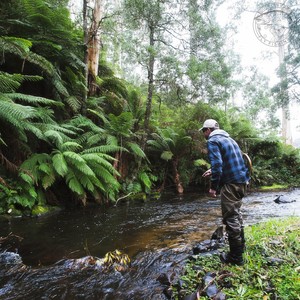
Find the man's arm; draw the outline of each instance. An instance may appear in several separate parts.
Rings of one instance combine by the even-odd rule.
[[[208,141],[207,145],[208,147],[208,154],[211,165],[211,188],[214,192],[218,189],[220,182],[220,181],[222,174],[222,167],[223,163],[222,156],[220,152],[220,149],[217,143],[215,142]]]

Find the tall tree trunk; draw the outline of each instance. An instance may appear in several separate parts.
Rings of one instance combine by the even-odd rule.
[[[90,0],[83,0],[83,22],[84,46],[84,63],[85,67],[84,68],[84,72],[85,84],[86,88],[88,87],[88,52],[87,48],[88,44],[88,27],[87,22],[88,24],[87,17],[87,11],[88,1]],[[81,113],[84,115],[86,115],[86,109],[87,93],[87,89],[85,89],[84,88],[83,97],[83,101],[81,109]]]
[[[154,45],[154,26],[150,25],[149,28],[150,32],[149,39],[149,45],[150,45],[148,69],[148,91],[145,116],[144,124],[144,128],[147,133],[148,132],[151,113],[152,107],[152,102],[154,87],[154,70],[155,56],[153,51]]]
[[[288,91],[285,87],[281,87],[281,91],[280,92],[282,99],[281,99],[283,104],[282,105],[282,137],[285,143],[291,145],[292,145],[292,137],[290,121],[289,98]],[[286,68],[284,60],[284,46],[280,45],[278,50],[279,56],[279,63],[280,65],[284,64],[284,69]],[[285,82],[286,80],[286,72],[285,70],[282,76],[281,74],[281,79],[280,77],[281,82]]]
[[[98,74],[99,63],[100,47],[100,34],[99,32],[102,15],[101,6],[101,0],[94,0],[94,6],[91,23],[90,28],[88,34],[88,42],[87,47],[88,55],[87,59],[88,71],[88,85],[89,95],[95,95],[96,91],[96,77]]]

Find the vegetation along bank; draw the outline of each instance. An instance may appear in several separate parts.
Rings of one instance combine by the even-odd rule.
[[[174,299],[226,299],[245,299],[253,300],[260,299],[267,300],[276,299],[293,300],[300,299],[300,217],[289,217],[287,218],[272,219],[266,222],[246,227],[245,230],[247,241],[247,246],[244,254],[246,262],[244,266],[237,266],[221,264],[218,254],[199,255],[194,255],[187,263],[184,273],[178,282],[172,286]]]

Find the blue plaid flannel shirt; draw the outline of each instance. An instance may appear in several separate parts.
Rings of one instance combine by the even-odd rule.
[[[217,190],[222,187],[222,185],[229,183],[246,183],[250,180],[248,168],[246,166],[243,158],[242,153],[237,143],[231,138],[227,132],[223,130],[217,129],[212,132],[209,137],[207,142],[208,154],[211,165],[212,174],[211,181],[211,189]]]

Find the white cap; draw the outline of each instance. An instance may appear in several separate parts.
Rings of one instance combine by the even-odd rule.
[[[203,124],[202,128],[199,129],[200,132],[203,128],[212,128],[219,129],[219,125],[217,121],[213,119],[207,119]]]

